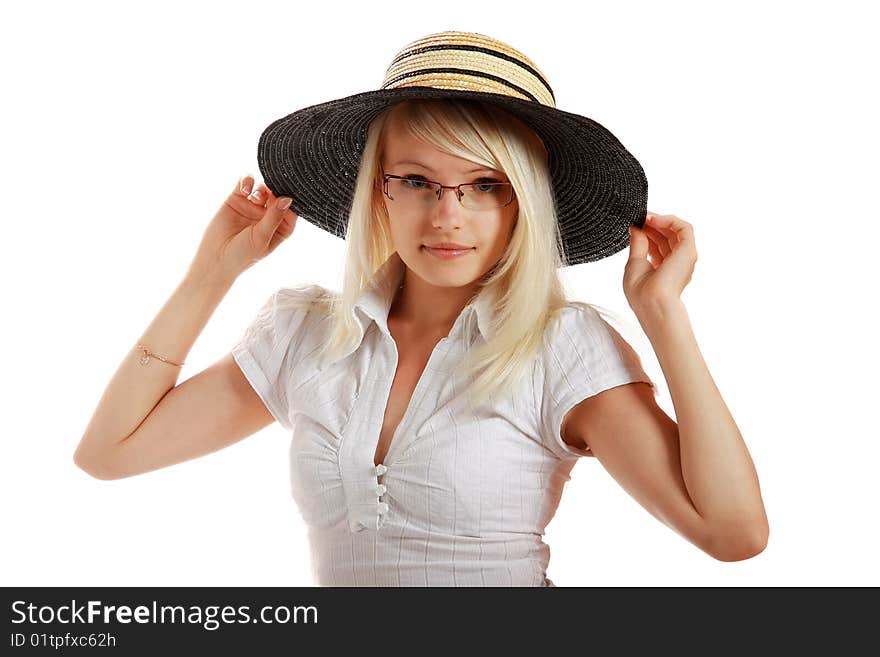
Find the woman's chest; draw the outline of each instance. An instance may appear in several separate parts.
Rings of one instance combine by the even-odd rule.
[[[392,461],[426,438],[439,445],[449,437],[464,441],[474,432],[490,430],[500,435],[499,440],[507,436],[523,437],[532,442],[543,443],[538,435],[536,391],[525,380],[520,388],[493,397],[490,403],[476,406],[471,391],[474,375],[463,368],[467,348],[454,339],[444,338],[429,342],[396,344],[386,336],[373,333],[370,341],[349,357],[317,372],[287,397],[296,422],[294,437],[316,449],[327,449],[342,455],[357,448],[383,457],[366,461],[369,468]]]
[[[429,525],[443,517],[461,523],[531,508],[529,516],[538,517],[565,477],[558,462],[536,431],[533,394],[526,388],[489,406],[474,407],[469,390],[470,377],[459,368],[464,353],[454,344],[442,339],[431,349],[400,351],[380,345],[320,374],[300,390],[293,405],[297,411],[290,452],[291,478],[294,496],[309,523],[347,519],[371,526],[393,516],[421,519]]]
[[[374,457],[374,464],[378,465],[384,461],[401,421],[405,415],[420,381],[425,373],[425,369],[436,347],[436,343],[428,345],[410,344],[398,342],[397,347],[398,359],[384,411]]]

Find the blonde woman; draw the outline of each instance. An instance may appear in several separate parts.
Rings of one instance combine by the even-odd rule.
[[[696,251],[692,226],[674,216],[645,213],[646,183],[639,164],[608,131],[589,119],[557,110],[545,75],[518,50],[484,35],[448,31],[412,42],[395,57],[380,90],[302,110],[272,124],[261,137],[259,159],[265,182],[243,177],[211,222],[185,279],[121,365],[108,387],[74,455],[79,467],[100,479],[124,478],[204,455],[239,441],[277,420],[291,434],[292,494],[309,528],[315,583],[330,586],[554,586],[546,574],[550,549],[541,539],[578,457],[593,456],[652,515],[705,552],[722,561],[746,560],[764,550],[769,532],[756,473],[745,444],[699,353],[680,295],[693,273]],[[235,278],[291,236],[299,215],[346,240],[345,278],[341,293],[310,284],[280,289],[267,300],[232,351],[204,371],[176,386],[178,367]],[[623,289],[663,368],[679,422],[656,405],[656,387],[642,369],[639,357],[591,304],[566,300],[558,268],[609,256],[629,244],[630,254],[623,276]]]

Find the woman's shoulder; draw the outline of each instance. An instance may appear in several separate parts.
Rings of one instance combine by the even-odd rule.
[[[579,325],[586,325],[599,326],[606,322],[606,317],[613,317],[613,313],[591,303],[580,301],[568,300],[550,312],[550,320],[547,325],[548,330],[552,335],[561,328],[572,328]]]
[[[333,295],[332,291],[320,285],[312,283],[307,283],[294,286],[284,286],[277,289],[275,294],[279,302],[289,303],[293,305],[307,303],[311,303],[323,297]]]
[[[308,283],[295,286],[281,287],[274,292],[269,303],[278,311],[302,311],[308,314],[325,314],[331,310],[334,302],[338,297],[338,293],[315,283]]]
[[[276,289],[263,304],[249,329],[253,331],[272,327],[273,332],[283,334],[297,332],[302,335],[320,330],[321,320],[331,312],[335,293],[319,285],[310,283],[293,286],[287,286]]]
[[[626,349],[629,343],[628,338],[636,333],[634,326],[620,315],[597,304],[580,301],[567,301],[553,311],[545,333],[545,349],[556,351],[562,346],[569,349],[610,350]]]

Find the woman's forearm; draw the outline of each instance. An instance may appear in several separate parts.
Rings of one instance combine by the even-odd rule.
[[[175,388],[181,368],[150,357],[146,366],[139,363],[144,353],[135,346],[141,343],[151,351],[175,363],[182,363],[218,305],[222,300],[234,281],[222,280],[190,271],[166,302],[140,339],[133,343],[107,386],[74,454],[74,462],[85,471],[99,469],[109,449],[133,433],[169,390]]]
[[[642,325],[653,346],[666,379],[675,410],[679,432],[682,475],[695,507],[711,528],[719,546],[719,553],[744,554],[755,550],[764,544],[769,530],[755,466],[736,424],[715,383],[701,354],[684,303],[674,302],[637,314]]]

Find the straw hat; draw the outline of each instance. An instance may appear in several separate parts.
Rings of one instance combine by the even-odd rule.
[[[629,245],[628,225],[643,226],[647,207],[647,179],[639,162],[610,131],[590,118],[555,108],[554,94],[547,78],[529,57],[505,43],[482,34],[448,31],[420,38],[398,51],[387,69],[380,88],[301,109],[271,123],[259,137],[258,164],[265,183],[274,195],[292,197],[291,211],[341,239],[345,236],[360,161],[370,121],[388,106],[407,99],[472,99],[487,102],[510,112],[536,132],[547,148],[558,223],[564,248],[563,261],[566,266],[599,260],[617,253]]]

